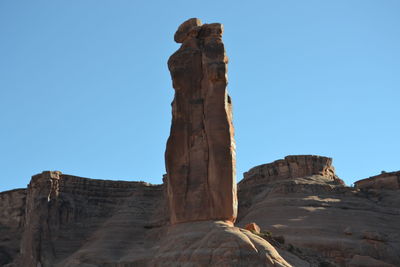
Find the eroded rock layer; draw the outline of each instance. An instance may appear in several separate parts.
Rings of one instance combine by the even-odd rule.
[[[57,171],[51,172],[47,171],[40,174],[33,176],[27,190],[24,206],[25,211],[22,221],[26,221],[19,229],[22,233],[19,257],[14,259],[14,266],[34,267],[39,266],[104,266],[110,263],[116,263],[127,260],[131,263],[139,262],[149,254],[150,249],[159,238],[158,232],[167,221],[169,216],[165,213],[164,192],[162,185],[155,186],[142,182],[137,182],[97,180],[62,174]],[[15,216],[16,221],[20,221],[19,216]]]
[[[300,177],[289,177],[282,179],[265,180],[252,176],[262,182],[239,184],[239,214],[236,225],[242,227],[255,222],[261,229],[260,237],[267,238],[268,242],[244,230],[222,221],[206,221],[177,224],[170,226],[165,202],[166,198],[163,185],[151,185],[141,182],[133,182],[98,180],[62,174],[58,172],[45,172],[33,177],[28,189],[19,189],[0,193],[0,265],[17,267],[22,266],[109,266],[127,267],[132,266],[219,266],[241,266],[246,263],[250,266],[272,265],[285,266],[283,259],[293,266],[367,266],[368,262],[376,266],[400,266],[400,252],[400,190],[367,188],[360,189],[345,186],[338,180],[318,174]]]
[[[0,193],[0,266],[3,266],[12,262],[19,254],[23,228],[25,223],[26,189],[17,189],[13,190],[7,191]]]
[[[227,82],[227,58],[222,40],[223,26],[218,23],[202,25],[199,19],[189,19],[180,26],[175,35],[175,41],[183,44],[169,59],[168,66],[171,73],[175,95],[172,105],[172,124],[165,155],[166,161],[168,194],[171,224],[203,220],[224,220],[235,221],[237,210],[236,185],[235,178],[235,145],[233,136],[232,113],[231,102],[226,90]]]
[[[239,183],[243,186],[249,184],[266,183],[275,181],[315,175],[320,175],[343,184],[343,183],[335,174],[335,170],[332,164],[332,158],[313,155],[291,155],[286,157],[283,159],[277,160],[271,163],[260,165],[252,168],[247,172],[244,173],[244,179]]]
[[[253,222],[257,223],[264,232],[268,231],[279,240],[284,240],[284,247],[304,260],[315,266],[400,266],[400,198],[400,191],[382,186],[365,186],[361,189],[345,186],[332,170],[331,161],[327,158],[311,156],[300,156],[307,159],[297,162],[296,169],[304,171],[290,173],[287,171],[288,161],[278,161],[251,169],[247,174],[247,179],[240,182],[238,186],[239,210],[237,224],[242,227]],[[270,175],[266,174],[282,165],[285,175],[278,171]],[[394,174],[387,173],[388,182],[397,180],[393,178]],[[380,177],[377,182],[386,178]],[[282,257],[289,261],[281,252]],[[330,170],[325,172],[327,166]]]
[[[355,186],[360,189],[378,189],[399,190],[400,188],[400,171],[396,171],[398,172],[383,172],[379,175],[374,176],[364,179],[355,182]]]

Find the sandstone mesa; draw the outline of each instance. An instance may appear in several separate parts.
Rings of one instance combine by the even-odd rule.
[[[64,174],[58,171],[46,171],[33,176],[27,188],[0,192],[0,265],[36,267],[59,266],[119,266],[342,266],[400,266],[400,172],[385,173],[355,182],[355,187],[349,187],[336,175],[331,158],[311,155],[289,156],[271,163],[254,167],[245,173],[242,180],[236,185],[234,128],[232,121],[232,102],[227,92],[227,58],[222,40],[223,27],[220,23],[202,24],[200,20],[193,18],[180,25],[173,39],[182,46],[169,58],[168,64],[175,92],[172,108],[172,124],[165,155],[167,173],[161,186],[148,183],[91,179]]]

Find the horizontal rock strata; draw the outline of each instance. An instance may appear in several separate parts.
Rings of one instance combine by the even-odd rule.
[[[164,191],[162,186],[155,186],[142,182],[135,182],[96,180],[47,171],[37,175],[33,176],[27,190],[24,219],[25,223],[22,229],[21,255],[16,260],[16,266],[36,267],[41,266],[83,266],[90,263],[99,266],[108,262],[117,262],[127,255],[135,255],[130,257],[130,262],[134,262],[138,258],[144,258],[158,238],[157,230],[167,222],[168,218],[165,212]]]
[[[257,223],[261,229],[284,241],[283,247],[314,266],[364,266],[361,260],[370,258],[384,266],[400,266],[400,244],[397,240],[400,236],[400,196],[396,190],[381,190],[382,186],[377,186],[375,190],[361,190],[345,186],[334,174],[330,159],[322,157],[301,157],[286,157],[284,161],[278,161],[252,168],[238,185],[239,213],[237,224],[242,227],[253,222]],[[382,179],[389,177],[389,182],[393,174],[387,173]],[[280,253],[285,259],[290,262],[281,251]],[[296,158],[296,164],[292,163]]]
[[[260,262],[268,258],[261,253],[257,254],[252,245],[268,255],[275,255],[268,243],[248,237],[246,233],[226,222],[205,222],[185,223],[170,227],[163,186],[137,182],[97,180],[62,174],[58,172],[45,172],[33,177],[28,189],[19,189],[0,193],[0,255],[1,265],[8,266],[60,266],[160,266],[164,263],[189,261],[204,262],[207,258],[216,264],[224,260],[223,253],[228,259],[236,257],[244,262]],[[345,186],[330,177],[315,175],[281,180],[276,178],[268,182],[239,185],[239,214],[236,225],[241,227],[254,222],[261,227],[261,235],[268,233],[269,240],[284,260],[293,266],[317,266],[330,263],[334,266],[361,266],[367,261],[379,262],[382,266],[400,266],[400,246],[398,241],[400,230],[400,196],[397,190],[362,190]],[[261,249],[253,242],[262,242]],[[275,260],[276,265],[281,260]]]
[[[287,156],[283,159],[275,161],[271,163],[260,165],[252,168],[247,172],[244,173],[244,178],[240,183],[241,185],[261,183],[269,183],[267,182],[304,177],[314,175],[320,175],[333,180],[343,183],[335,174],[334,168],[332,165],[332,159],[327,157],[310,155],[296,155],[292,156]]]

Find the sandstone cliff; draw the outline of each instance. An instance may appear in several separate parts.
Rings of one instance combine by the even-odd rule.
[[[2,198],[6,197],[11,198],[9,211],[2,210],[2,218],[11,213],[15,214],[10,223],[1,221],[2,226],[16,224],[18,230],[8,233],[16,235],[9,239],[19,239],[20,256],[15,259],[15,253],[10,254],[15,260],[15,266],[71,266],[82,266],[89,263],[93,266],[105,265],[110,262],[117,262],[125,256],[129,256],[129,262],[134,262],[148,253],[148,248],[153,246],[158,237],[157,229],[168,220],[165,208],[163,186],[155,186],[142,182],[133,182],[97,180],[61,174],[60,172],[45,172],[33,176],[27,190],[19,191],[19,195],[12,195],[8,192],[0,194]],[[5,251],[15,249],[15,245],[6,247]],[[10,257],[2,261],[11,261]],[[25,222],[18,225],[14,222]],[[19,215],[21,209],[25,211]],[[2,200],[1,205],[6,204]],[[22,202],[25,198],[26,191],[26,201]]]
[[[13,261],[17,256],[19,254],[21,238],[22,229],[24,228],[26,196],[26,189],[17,189],[13,190],[7,191],[0,193],[0,267],[8,263]]]
[[[248,231],[235,227],[230,222],[218,221],[208,221],[185,223],[170,227],[164,185],[152,185],[142,182],[134,182],[99,180],[85,178],[47,171],[32,177],[28,189],[9,191],[0,193],[2,212],[0,221],[2,237],[0,245],[0,258],[3,266],[168,266],[190,266],[194,265],[228,266],[232,263],[266,266],[289,266],[269,243]]]

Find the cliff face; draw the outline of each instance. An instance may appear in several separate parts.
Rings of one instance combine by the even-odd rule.
[[[33,177],[27,189],[25,209],[25,223],[22,230],[21,255],[16,261],[16,266],[46,266],[73,266],[87,263],[94,264],[104,264],[121,260],[124,256],[129,255],[129,261],[134,262],[147,254],[147,248],[152,247],[158,236],[158,229],[169,219],[165,213],[164,192],[162,186],[154,186],[141,182],[133,182],[98,180],[60,174],[60,172],[44,172]]]
[[[24,225],[26,196],[26,189],[16,189],[0,193],[0,266],[2,266],[13,261],[17,256],[19,254],[21,238],[21,233],[23,229]]]

